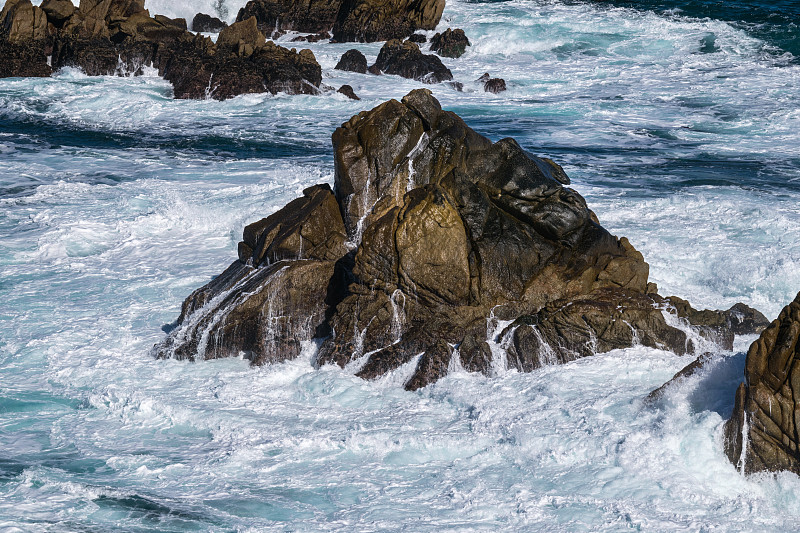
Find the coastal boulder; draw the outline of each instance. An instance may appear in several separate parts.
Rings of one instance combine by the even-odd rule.
[[[198,32],[217,33],[229,25],[218,18],[202,13],[197,13],[192,20],[192,31]]]
[[[335,69],[340,70],[361,73],[367,73],[367,61],[365,56],[358,49],[351,49],[344,53],[335,67]]]
[[[453,79],[451,71],[435,55],[423,54],[416,43],[409,41],[402,42],[395,39],[389,41],[381,48],[375,64],[371,67],[370,71],[397,75],[427,83],[437,83]]]
[[[454,29],[449,28],[444,32],[435,34],[431,41],[431,51],[435,52],[442,56],[453,58],[458,58],[465,53],[466,47],[472,45],[462,29]]]
[[[49,22],[60,28],[66,20],[70,18],[75,12],[76,8],[70,0],[44,0],[41,4],[41,8],[46,14]]]
[[[750,347],[746,358],[744,380],[737,388],[733,412],[724,429],[724,440],[725,452],[732,463],[745,473],[788,470],[800,476],[800,416],[800,342],[800,293],[794,301],[784,308],[779,315]]]

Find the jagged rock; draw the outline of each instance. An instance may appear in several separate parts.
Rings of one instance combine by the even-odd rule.
[[[489,78],[484,84],[484,88],[485,92],[495,93],[499,93],[506,90],[506,83],[504,79],[500,78]]]
[[[422,34],[415,33],[411,35],[410,35],[407,40],[420,44],[426,43],[427,42],[427,38],[426,36]]]
[[[310,340],[317,332],[316,327],[324,321],[328,304],[334,304],[342,296],[336,292],[338,287],[346,286],[346,280],[337,281],[341,269],[339,262],[349,254],[345,244],[346,235],[338,205],[329,186],[316,186],[305,190],[302,197],[293,201],[276,213],[246,227],[239,245],[239,258],[221,275],[194,293],[184,302],[177,327],[165,341],[155,349],[159,357],[175,357],[183,359],[209,359],[243,354],[255,364],[291,359],[300,353],[302,341]]]
[[[30,0],[8,0],[0,13],[0,32],[9,43],[18,43],[45,39],[49,36],[47,14],[39,7],[33,6]]]
[[[431,41],[431,51],[435,52],[442,56],[454,58],[458,58],[465,53],[466,47],[472,45],[462,29],[454,29],[449,28],[444,32],[435,34]]]
[[[357,41],[362,42],[371,42],[405,38],[418,30],[433,30],[440,21],[445,5],[445,0],[355,0],[343,3],[343,7],[339,12],[333,30],[333,39],[339,42]]]
[[[798,417],[800,410],[800,363],[798,338],[800,334],[800,293],[794,301],[783,309],[779,315],[750,347],[746,359],[744,378],[737,391],[732,415],[725,425],[724,436],[725,451],[731,462],[746,473],[787,470],[800,475],[800,443]]]
[[[365,56],[358,49],[351,49],[344,53],[335,67],[335,69],[339,70],[363,73],[367,73],[367,61]]]
[[[687,353],[687,336],[685,332],[667,324],[664,316],[657,307],[658,302],[649,296],[635,291],[602,289],[594,292],[586,298],[556,301],[549,304],[536,314],[519,318],[502,334],[508,344],[508,364],[521,371],[530,371],[543,365],[562,363],[599,353],[640,344],[644,346],[669,350],[679,355]],[[646,270],[630,273],[635,276],[646,276]],[[633,284],[640,287],[641,282]]]
[[[0,14],[0,76],[48,76],[55,69],[67,66],[79,68],[90,75],[141,74],[145,66],[153,65],[165,79],[173,83],[175,98],[228,98],[244,93],[276,92],[316,94],[321,83],[321,68],[309,49],[298,52],[267,43],[253,19],[240,22],[222,31],[217,45],[207,38],[188,32],[185,19],[172,19],[159,15],[151,17],[142,0],[82,0],[79,9],[62,0],[45,0],[42,9],[31,5],[30,0],[9,0]]]
[[[359,41],[364,42],[380,41],[406,37],[418,29],[434,29],[440,19],[445,4],[444,0],[274,0],[251,0],[238,12],[237,21],[242,21],[254,15],[258,21],[259,30],[275,38],[279,32],[296,31],[304,33],[319,33],[333,28],[333,39],[339,42]]]
[[[196,32],[213,33],[217,33],[228,26],[228,24],[218,18],[202,13],[197,13],[192,20],[192,30]]]
[[[651,392],[644,400],[645,405],[654,405],[659,401],[670,388],[678,385],[704,368],[712,359],[712,354],[708,353],[704,353],[688,365],[678,372],[667,382]]]
[[[334,132],[335,194],[325,187],[311,189],[278,213],[246,228],[236,264],[185,302],[178,327],[159,349],[161,356],[214,357],[243,352],[256,362],[296,357],[301,341],[310,339],[312,330],[322,342],[316,364],[356,365],[360,377],[372,379],[412,362],[413,372],[404,385],[413,390],[438,380],[459,363],[469,371],[491,374],[501,360],[495,360],[495,345],[508,347],[507,365],[523,371],[638,343],[684,353],[693,349],[684,330],[671,326],[662,311],[669,302],[652,292],[647,263],[626,239],[618,239],[601,227],[579,193],[564,186],[569,180],[555,162],[528,154],[511,138],[493,143],[468,127],[457,115],[443,110],[429,91],[420,89],[353,117]],[[268,302],[280,302],[281,324],[265,327],[278,316]],[[316,261],[313,272],[294,272]]]
[[[265,36],[258,29],[255,17],[251,17],[241,22],[237,22],[223,29],[220,33],[216,43],[218,47],[224,47],[249,50],[249,53],[241,54],[249,56],[258,48],[263,47],[266,42]]]
[[[56,26],[60,28],[66,20],[70,18],[75,12],[76,8],[70,0],[44,0],[40,7],[46,13],[48,20]]]
[[[318,33],[309,35],[295,37],[290,41],[294,42],[308,42],[315,43],[324,40],[328,40],[332,37],[327,31],[323,31]]]
[[[337,92],[342,94],[353,100],[361,100],[356,94],[353,89],[350,85],[342,85]]]
[[[251,0],[238,12],[237,21],[245,20],[250,17],[255,17],[262,32],[275,38],[274,32],[296,31],[304,33],[317,33],[330,30],[333,26],[339,11],[343,4],[343,0]]]
[[[440,59],[434,55],[423,54],[416,43],[394,39],[389,41],[381,48],[375,64],[372,69],[388,74],[393,74],[427,83],[436,83],[453,79],[451,71],[443,65]]]
[[[321,68],[310,50],[292,51],[269,42],[248,56],[246,47],[238,47],[227,52],[221,49],[211,56],[198,52],[191,46],[173,53],[163,69],[163,77],[173,83],[175,97],[180,98],[200,98],[209,97],[222,100],[241,94],[269,92],[273,94],[280,92],[291,94],[316,94],[321,81]]]
[[[741,303],[736,304],[726,311],[710,310],[695,310],[687,301],[675,296],[666,298],[675,309],[678,317],[687,319],[692,325],[705,328],[710,331],[725,332],[737,335],[760,333],[769,326],[770,322],[762,313]]]
[[[145,5],[145,0],[113,0],[109,6],[105,17],[107,22],[127,18],[135,14],[146,12]]]

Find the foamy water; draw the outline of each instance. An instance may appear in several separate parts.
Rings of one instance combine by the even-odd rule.
[[[178,314],[183,298],[233,262],[243,226],[278,209],[311,183],[332,182],[331,132],[351,115],[421,86],[415,81],[334,71],[333,66],[345,49],[360,48],[372,63],[381,44],[316,44],[312,47],[330,87],[349,83],[362,98],[358,103],[336,94],[314,96],[252,95],[225,101],[174,101],[169,84],[158,78],[89,78],[70,70],[44,80],[0,80],[0,450],[0,527],[12,530],[229,531],[439,531],[445,529],[469,531],[747,531],[792,530],[798,519],[800,483],[795,475],[741,477],[721,452],[721,428],[731,409],[749,338],[737,339],[736,351],[718,354],[716,364],[672,390],[655,409],[642,405],[642,398],[690,362],[671,353],[638,347],[522,374],[502,370],[492,379],[460,371],[414,394],[400,388],[411,367],[370,383],[354,377],[351,369],[312,368],[313,345],[296,361],[255,369],[237,359],[198,363],[153,360],[149,351]],[[725,308],[740,300],[772,317],[800,291],[798,221],[800,69],[789,56],[729,23],[604,6],[515,1],[496,4],[449,2],[440,28],[463,27],[474,44],[462,59],[443,59],[466,90],[431,86],[441,103],[493,140],[512,135],[528,150],[561,162],[604,225],[642,250],[662,293],[686,297],[700,307]],[[151,11],[189,18],[207,4],[148,2]],[[488,95],[473,81],[486,71],[507,80],[508,92]],[[715,38],[712,52],[702,42],[711,33]]]

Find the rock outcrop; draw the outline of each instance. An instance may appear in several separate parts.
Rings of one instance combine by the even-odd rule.
[[[367,59],[358,49],[351,49],[344,53],[335,67],[335,69],[340,70],[361,73],[367,73]]]
[[[172,82],[176,98],[228,98],[240,94],[260,92],[316,93],[321,82],[321,69],[310,50],[298,52],[267,43],[256,27],[255,19],[246,20],[223,29],[217,45],[207,38],[188,32],[185,19],[172,19],[159,15],[151,17],[142,0],[83,0],[77,9],[67,0],[45,0],[40,8],[32,5],[30,0],[9,0],[0,15],[0,76],[47,76],[60,67],[76,67],[91,75],[138,75],[150,64],[166,79]]]
[[[731,462],[746,473],[787,470],[800,475],[800,350],[800,293],[794,301],[783,309],[779,315],[750,347],[746,359],[744,381],[737,390],[733,412],[725,427],[725,451]]]
[[[191,29],[196,32],[217,33],[229,25],[218,18],[202,13],[197,13],[193,19]]]
[[[177,327],[157,349],[160,357],[209,358],[242,353],[256,363],[294,358],[305,340],[321,339],[316,364],[352,365],[361,377],[371,379],[408,364],[410,371],[405,387],[413,390],[438,380],[453,368],[490,374],[505,366],[523,371],[638,343],[683,353],[694,351],[685,329],[670,325],[662,310],[670,304],[648,284],[649,266],[627,240],[614,237],[601,227],[581,196],[569,187],[569,178],[554,161],[529,155],[511,138],[494,143],[469,128],[457,115],[443,110],[428,90],[419,89],[354,117],[334,132],[335,189],[315,186],[277,213],[245,229],[237,260],[225,273],[186,299]]]
[[[465,52],[467,46],[472,46],[463,29],[454,29],[449,28],[444,32],[435,34],[431,41],[431,51],[435,52],[442,56],[453,58],[460,58]]]
[[[437,83],[453,79],[452,73],[441,61],[436,55],[423,54],[416,43],[409,41],[402,42],[395,39],[386,42],[380,51],[375,63],[369,70],[373,73],[380,73],[393,74],[427,83]]]
[[[238,13],[237,22],[253,16],[257,18],[260,30],[266,34],[275,36],[286,31],[296,31],[306,33],[316,33],[332,30],[334,40],[338,42],[373,42],[406,37],[419,29],[430,30],[435,28],[441,18],[445,4],[444,0],[251,0]]]

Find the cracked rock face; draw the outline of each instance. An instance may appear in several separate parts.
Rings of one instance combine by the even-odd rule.
[[[494,143],[472,130],[456,114],[444,111],[428,90],[419,89],[354,117],[332,134],[335,165],[334,189],[316,185],[275,214],[245,228],[238,259],[226,272],[187,298],[177,327],[157,349],[160,357],[207,358],[243,354],[257,364],[296,357],[304,340],[320,340],[316,364],[350,365],[359,376],[370,380],[405,365],[407,389],[417,389],[437,380],[455,368],[491,374],[503,365],[523,371],[636,344],[669,349],[681,354],[696,350],[686,335],[694,316],[704,325],[707,338],[728,331],[732,323],[727,315],[694,311],[683,299],[679,311],[648,283],[648,264],[626,239],[618,239],[603,228],[557,163],[525,152],[512,138]],[[670,307],[676,316],[668,321],[661,310]],[[686,323],[683,329],[673,326],[673,320]],[[748,316],[739,308],[737,318]]]
[[[798,432],[800,417],[800,358],[798,342],[800,335],[800,293],[795,300],[783,309],[778,317],[749,348],[745,368],[745,380],[737,390],[732,416],[725,426],[725,451],[731,462],[747,472],[788,470],[800,475],[800,436]]]

